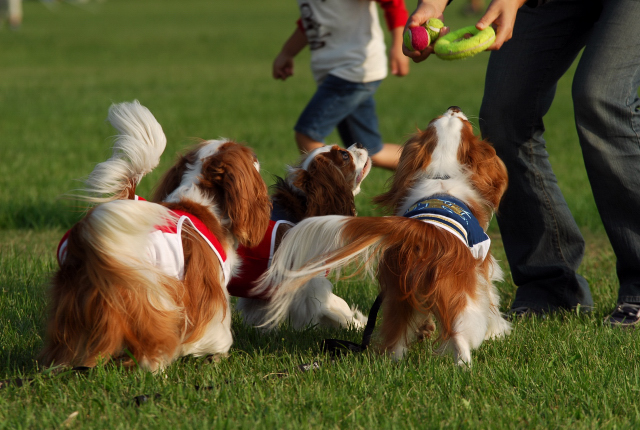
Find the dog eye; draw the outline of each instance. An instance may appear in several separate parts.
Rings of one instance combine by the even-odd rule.
[[[350,156],[348,152],[344,151],[342,151],[342,157],[344,161],[346,161],[350,159]]]

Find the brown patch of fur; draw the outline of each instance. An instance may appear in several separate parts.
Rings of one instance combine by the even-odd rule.
[[[197,341],[202,335],[207,323],[221,310],[223,319],[226,314],[226,296],[222,282],[223,274],[218,258],[201,236],[188,224],[184,224],[182,238],[185,263],[184,288],[180,300],[185,310],[187,326],[185,332],[187,336],[182,343],[189,343]],[[226,232],[219,222],[207,208],[188,200],[183,200],[177,204],[165,204],[170,210],[181,210],[193,215],[205,224],[205,225],[220,242],[224,249],[232,245],[228,243]]]
[[[343,240],[347,245],[340,249],[340,254],[333,254],[327,263],[337,260],[378,240],[374,255],[381,255],[378,267],[378,278],[381,290],[385,298],[384,305],[385,315],[381,329],[384,348],[389,348],[405,335],[414,315],[414,310],[426,315],[433,313],[441,324],[441,339],[448,339],[453,333],[453,322],[465,305],[467,295],[473,299],[476,294],[476,282],[475,273],[476,261],[463,243],[452,235],[434,226],[419,221],[401,217],[391,217],[379,218],[360,217],[347,221],[343,233]]]
[[[135,199],[136,193],[136,185],[132,180],[129,185],[125,191],[126,193],[126,197],[123,199],[133,200]]]
[[[254,165],[255,158],[252,151],[244,146],[230,142],[221,146],[218,152],[203,161],[202,172],[200,178],[200,188],[207,192],[213,193],[216,203],[220,205],[220,211],[231,220],[230,230],[239,243],[248,247],[255,247],[260,243],[268,226],[270,215],[271,206],[266,185]]]
[[[341,150],[338,146],[334,146],[329,152],[317,155],[306,171],[299,170],[293,184],[306,194],[306,210],[303,218],[314,216],[331,215],[355,215],[355,203],[353,193],[353,185],[355,177],[355,167],[350,155],[347,151]],[[342,158],[343,152],[349,155],[348,161]]]
[[[291,225],[284,223],[282,223],[278,225],[278,227],[276,233],[274,244],[275,249],[279,249],[278,248],[284,237],[284,236],[292,227]]]
[[[330,215],[356,216],[356,211],[353,190],[356,173],[355,165],[350,153],[335,144],[330,151],[316,156],[306,171],[298,167],[289,176],[293,181],[294,189],[286,179],[276,178],[272,199],[274,203],[287,212],[289,218],[292,222],[297,223],[308,217]],[[346,152],[348,159],[343,156]]]
[[[288,183],[286,179],[279,177],[275,177],[275,183],[270,187],[273,191],[271,199],[274,205],[277,206],[286,212],[288,218],[291,222],[298,223],[305,218],[307,210],[307,199],[305,195],[299,191],[297,191]]]
[[[188,164],[194,164],[197,160],[197,153],[205,143],[201,141],[201,143],[187,151],[184,155],[179,155],[176,161],[170,169],[165,173],[156,187],[155,188],[151,200],[153,202],[159,203],[163,201],[180,185]]]
[[[469,168],[472,173],[471,181],[482,197],[489,204],[492,211],[497,211],[502,196],[506,190],[508,182],[507,170],[502,161],[496,154],[495,150],[487,141],[481,140],[473,134],[472,126],[467,122],[462,131],[462,139],[459,151],[458,157],[461,163]]]
[[[431,156],[437,144],[437,134],[434,127],[428,127],[426,130],[418,132],[407,141],[404,146],[400,158],[398,167],[391,181],[391,185],[388,191],[377,196],[373,200],[375,204],[393,214],[403,202],[407,193],[415,184],[414,176],[417,172],[426,170],[431,161]]]

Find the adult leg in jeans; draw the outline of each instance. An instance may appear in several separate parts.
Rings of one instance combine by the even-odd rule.
[[[551,106],[555,93],[557,81],[568,69],[589,37],[590,31],[600,12],[600,6],[594,2],[555,0],[537,8],[522,7],[518,12],[513,37],[498,51],[492,52],[487,72],[484,96],[480,113],[480,125],[483,136],[493,143],[498,154],[506,164],[509,174],[509,185],[499,208],[498,221],[513,279],[518,287],[512,308],[527,307],[537,311],[543,311],[578,306],[591,307],[593,303],[587,281],[576,273],[584,254],[584,241],[559,188],[550,164],[543,134],[544,130],[543,117]]]
[[[582,56],[574,78],[573,93],[576,123],[588,175],[599,212],[617,259],[617,273],[620,283],[618,303],[640,303],[640,100],[637,93],[640,83],[640,33],[637,28],[640,23],[640,2],[629,0],[603,1],[603,10]]]

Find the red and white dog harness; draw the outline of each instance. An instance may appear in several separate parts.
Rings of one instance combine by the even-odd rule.
[[[242,262],[240,272],[233,277],[227,287],[229,294],[238,297],[264,299],[270,295],[270,291],[266,291],[261,294],[256,294],[252,292],[255,282],[261,275],[267,271],[270,266],[275,250],[276,235],[278,228],[281,224],[287,224],[293,226],[294,224],[285,220],[280,220],[276,221],[270,220],[268,228],[260,244],[253,248],[248,248],[244,246],[240,245],[237,250],[239,256]]]
[[[230,279],[231,267],[225,251],[220,242],[206,226],[202,221],[193,215],[183,211],[177,210],[171,211],[176,219],[176,224],[156,227],[156,231],[150,232],[146,250],[148,261],[167,275],[180,280],[184,278],[185,267],[181,233],[185,223],[189,224],[207,243],[216,255],[222,266],[225,284]],[[66,256],[69,231],[65,233],[58,246],[57,253],[58,262],[61,266]],[[137,196],[135,200],[145,200]]]

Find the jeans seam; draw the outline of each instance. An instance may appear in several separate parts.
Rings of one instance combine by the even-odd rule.
[[[553,242],[557,252],[559,256],[562,260],[565,265],[569,265],[562,251],[560,244],[559,235],[559,231],[557,218],[554,211],[541,175],[537,170],[536,173],[536,177],[539,182],[545,201],[545,205],[551,216],[553,220]]]
[[[535,173],[536,181],[539,183],[545,203],[546,208],[553,220],[553,244],[559,257],[566,266],[570,266],[565,257],[560,244],[558,221],[552,206],[550,198],[545,186],[543,178],[537,167],[536,166]],[[534,165],[532,141],[535,130],[533,124],[531,127],[530,137],[528,141],[528,148],[531,165]],[[545,73],[544,78],[541,73],[541,81],[547,78]],[[539,100],[537,100],[535,106],[539,106]],[[538,92],[538,99],[540,96],[540,92]],[[535,114],[530,117],[535,118]],[[547,72],[549,71],[549,67],[547,67]]]
[[[564,255],[560,242],[560,236],[557,217],[552,205],[541,174],[536,167],[535,172],[536,180],[539,182],[541,191],[546,204],[546,207],[553,220],[553,244],[559,257],[566,266],[569,266],[569,263]],[[535,126],[533,123],[530,127],[529,149],[530,162],[533,166],[533,148],[531,142],[535,132]],[[539,84],[541,85],[546,79],[552,67],[549,65],[554,63],[554,61],[549,61],[544,73],[540,73]],[[537,99],[535,105],[539,110],[542,93],[538,91]],[[558,58],[560,50],[558,50],[553,54]],[[537,118],[537,115],[531,115],[530,118]],[[544,126],[543,124],[542,129],[544,134]],[[542,114],[541,121],[543,116]]]

